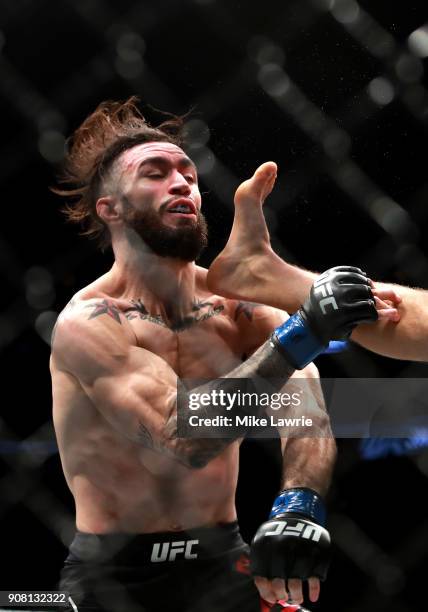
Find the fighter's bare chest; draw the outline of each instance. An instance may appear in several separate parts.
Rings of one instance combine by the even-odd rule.
[[[228,311],[227,306],[221,303],[213,303],[197,309],[174,323],[167,322],[159,315],[153,315],[146,312],[127,312],[127,319],[135,335],[137,345],[163,358],[180,377],[207,377],[220,376],[228,372],[241,362],[242,356],[245,351],[245,341],[237,323]]]

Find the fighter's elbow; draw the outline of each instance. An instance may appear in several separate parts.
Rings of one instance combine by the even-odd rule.
[[[188,467],[191,469],[196,470],[202,469],[208,465],[212,458],[209,457],[199,452],[190,453],[190,454],[187,458]]]
[[[163,434],[163,446],[167,449],[168,453],[174,457],[174,459],[189,469],[195,470],[204,468],[214,458],[215,454],[206,447],[200,439],[178,437],[177,424],[176,418],[166,424]]]
[[[197,448],[177,449],[177,447],[174,451],[174,458],[185,467],[191,470],[199,470],[205,468],[214,457],[214,456],[201,451],[201,449]]]
[[[233,440],[227,439],[192,439],[186,450],[186,461],[190,469],[201,469],[205,467],[213,460],[219,456]]]

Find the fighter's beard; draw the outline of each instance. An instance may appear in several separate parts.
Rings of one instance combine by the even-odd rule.
[[[183,225],[173,228],[166,226],[161,220],[161,216],[164,211],[163,207],[157,212],[151,209],[142,211],[135,209],[126,197],[122,196],[124,208],[125,221],[154,253],[159,256],[179,259],[187,262],[196,261],[207,244],[208,231],[206,221],[203,215],[199,210],[195,223],[184,220]]]

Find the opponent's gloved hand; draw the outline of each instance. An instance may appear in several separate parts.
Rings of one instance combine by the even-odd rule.
[[[328,347],[329,340],[340,340],[348,338],[354,327],[363,322],[375,321],[378,317],[369,279],[365,273],[357,267],[339,266],[328,270],[315,280],[312,287],[308,298],[300,309],[281,326],[275,329],[271,339],[274,344],[284,355],[289,363],[297,369],[302,369]]]
[[[252,575],[269,579],[280,578],[286,580],[293,578],[307,580],[311,578],[318,578],[322,580],[326,578],[329,562],[330,537],[328,531],[324,528],[325,518],[325,508],[321,497],[313,490],[306,488],[294,488],[285,490],[276,498],[268,521],[261,525],[252,541],[250,558]]]

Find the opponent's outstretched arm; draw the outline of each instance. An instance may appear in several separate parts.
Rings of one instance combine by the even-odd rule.
[[[232,298],[257,302],[276,307],[289,312],[295,312],[306,298],[317,274],[287,263],[272,250],[262,207],[265,199],[274,187],[277,169],[275,162],[267,162],[258,168],[253,177],[240,185],[235,195],[235,217],[228,243],[210,267],[207,279],[208,285],[213,292]],[[428,360],[428,293],[419,289],[376,283],[374,293],[377,299],[379,321],[369,328],[362,326],[353,331],[352,339],[369,349],[391,357],[424,361]],[[387,304],[385,300],[392,300],[392,306]],[[402,297],[401,304],[396,294]]]
[[[366,348],[386,356],[404,360],[423,361],[428,361],[428,291],[420,289],[396,285],[390,285],[374,282],[373,294],[384,300],[390,300],[395,303],[398,311],[398,322],[381,320],[369,329],[366,325],[358,326],[354,331],[351,338]]]

